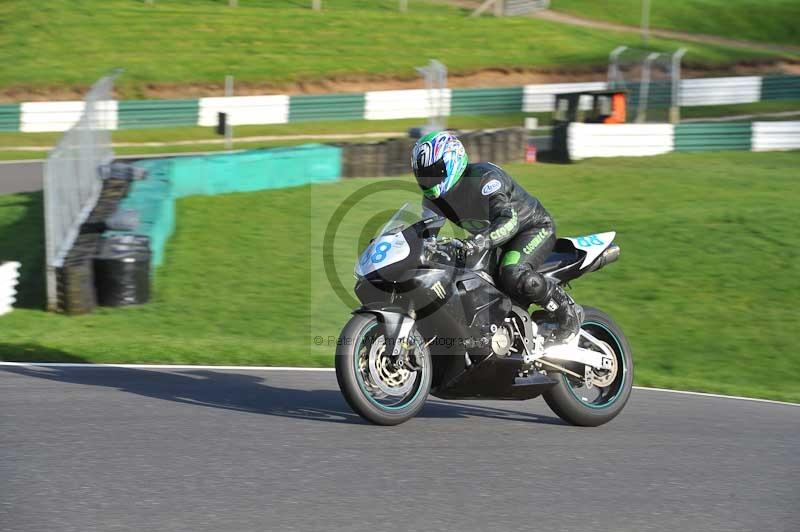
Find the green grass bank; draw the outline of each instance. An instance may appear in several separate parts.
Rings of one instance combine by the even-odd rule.
[[[139,0],[49,0],[45,2],[10,0],[0,3],[0,88],[9,98],[18,100],[32,93],[83,88],[116,66],[127,70],[117,84],[120,99],[139,99],[155,84],[166,89],[190,85],[221,84],[226,74],[234,75],[238,82],[273,84],[339,79],[417,78],[414,68],[434,57],[444,62],[453,74],[473,72],[484,69],[517,69],[564,70],[604,68],[610,51],[619,45],[638,46],[638,36],[629,32],[611,32],[577,27],[524,17],[468,17],[469,11],[436,2],[412,2],[408,13],[398,13],[396,0],[337,0],[324,3],[324,11],[311,11],[309,3],[290,0],[249,0],[234,8],[219,0],[158,0],[151,5]],[[790,54],[769,53],[658,39],[649,44],[656,51],[670,51],[686,45],[685,65],[695,67],[720,67],[746,60],[775,60]]]
[[[790,45],[800,45],[800,35],[795,24],[800,18],[800,4],[794,0],[770,0],[765,2],[754,0],[672,0],[651,2],[650,23],[652,28],[656,28],[721,36],[729,38]],[[551,9],[582,17],[637,26],[641,23],[642,0],[552,0]]]
[[[630,336],[636,362],[636,383],[646,385],[800,401],[800,365],[793,338],[800,321],[793,305],[800,290],[799,241],[794,224],[800,188],[800,153],[731,153],[673,154],[652,158],[596,159],[573,165],[509,165],[509,171],[540,198],[556,218],[560,235],[616,230],[622,254],[618,263],[573,284],[577,300],[610,311]],[[321,235],[333,212],[357,191],[382,179],[354,179],[335,184],[244,194],[187,198],[178,202],[178,230],[168,246],[166,262],[154,275],[154,300],[146,306],[118,309],[101,309],[89,316],[69,317],[42,313],[41,194],[0,195],[0,259],[13,258],[23,263],[21,308],[0,319],[0,359],[11,360],[219,364],[332,365],[333,347],[315,345],[314,336],[336,336],[351,310],[333,292],[323,270]],[[335,241],[334,263],[344,287],[352,288],[352,269],[365,224],[372,227],[410,195],[386,190],[362,201],[343,219]]]

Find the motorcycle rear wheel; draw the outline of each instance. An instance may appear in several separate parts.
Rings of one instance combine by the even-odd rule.
[[[432,366],[428,349],[423,347],[421,369],[414,371],[393,368],[390,363],[383,327],[373,314],[355,314],[342,331],[341,340],[337,346],[335,363],[337,380],[341,391],[350,407],[363,418],[378,425],[396,425],[411,419],[423,408],[431,387]],[[415,345],[423,346],[424,342],[418,332],[412,331]]]
[[[609,422],[622,411],[631,393],[633,380],[633,362],[630,344],[621,329],[609,315],[595,308],[584,306],[585,315],[582,328],[598,339],[609,345],[616,358],[617,373],[613,380],[606,387],[594,386],[588,389],[582,381],[563,373],[555,376],[559,382],[542,395],[549,407],[562,419],[573,425],[582,426],[598,426]]]

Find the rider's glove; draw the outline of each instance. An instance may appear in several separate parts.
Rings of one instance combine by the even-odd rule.
[[[465,253],[467,255],[469,255],[482,252],[484,250],[488,247],[488,243],[483,235],[478,234],[464,241]]]

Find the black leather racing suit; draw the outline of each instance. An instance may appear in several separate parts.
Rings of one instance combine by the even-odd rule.
[[[532,196],[500,168],[490,163],[469,164],[459,181],[440,199],[423,198],[423,208],[445,217],[474,235],[482,235],[489,248],[502,247],[503,255],[500,271],[500,283],[504,292],[514,300],[527,306],[532,303],[543,304],[552,292],[543,276],[536,271],[552,250],[556,240],[554,223],[550,215],[538,200]]]

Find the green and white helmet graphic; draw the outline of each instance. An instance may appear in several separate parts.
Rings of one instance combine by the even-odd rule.
[[[458,181],[462,176],[468,163],[468,157],[464,147],[457,137],[449,131],[430,133],[417,141],[412,151],[412,167],[417,181],[425,196],[434,199],[444,196]]]

